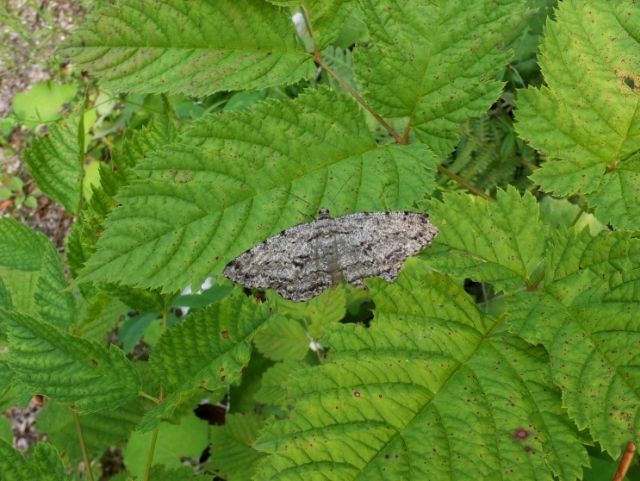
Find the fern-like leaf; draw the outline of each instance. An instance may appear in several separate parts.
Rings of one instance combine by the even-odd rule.
[[[394,118],[407,118],[408,128],[414,129],[416,137],[441,156],[447,155],[455,146],[458,138],[458,127],[470,118],[482,115],[501,93],[502,83],[496,80],[512,55],[505,46],[506,41],[523,20],[524,2],[510,0],[469,2],[458,0],[421,1],[361,0],[361,5],[372,39],[367,49],[355,51],[356,77],[364,88],[366,97],[382,115]]]
[[[140,2],[136,0],[120,0],[114,4],[103,4],[94,12],[94,16],[75,32],[63,53],[71,57],[73,62],[97,75],[105,86],[115,90],[151,93],[167,92],[194,95],[208,95],[222,90],[259,89],[282,84],[290,84],[313,75],[314,67],[311,56],[296,42],[293,23],[285,12],[263,1],[243,0],[216,2],[181,0],[165,0],[154,2]]]
[[[163,149],[139,164],[138,171],[145,179],[123,189],[118,198],[122,205],[107,218],[105,231],[98,242],[98,250],[89,260],[82,276],[84,280],[115,281],[145,287],[160,287],[166,291],[179,289],[220,269],[231,259],[270,235],[296,223],[309,220],[320,207],[328,207],[335,216],[354,210],[410,210],[416,198],[421,198],[434,187],[434,158],[423,145],[376,145],[362,114],[354,102],[341,95],[322,89],[303,95],[294,101],[262,102],[248,113],[231,113],[203,118],[185,132],[180,143]]]
[[[78,412],[90,412],[119,406],[137,395],[139,382],[134,369],[121,352],[115,349],[107,349],[98,344],[63,333],[58,328],[27,315],[9,311],[0,311],[8,334],[10,351],[9,366],[17,374],[18,379],[38,392],[61,402],[73,404]]]
[[[546,153],[550,159],[531,177],[545,190],[563,196],[579,193],[584,194],[600,220],[622,228],[640,228],[640,157],[640,95],[637,66],[640,62],[640,44],[636,33],[640,27],[637,3],[629,0],[614,2],[599,0],[591,2],[573,0],[560,3],[555,20],[546,25],[539,61],[547,85],[539,89],[531,88],[518,93],[517,131],[536,148]]]
[[[587,463],[586,451],[581,446],[575,429],[560,409],[559,394],[551,384],[544,351],[532,348],[516,338],[504,333],[498,320],[482,315],[469,297],[444,276],[420,273],[418,261],[409,262],[395,284],[372,281],[372,296],[376,306],[376,316],[370,328],[354,325],[333,325],[331,331],[328,356],[321,366],[297,372],[288,382],[295,405],[290,419],[274,423],[261,434],[255,447],[268,453],[254,479],[267,480],[331,479],[464,480],[471,479],[550,479],[572,480],[581,475],[581,467]]]

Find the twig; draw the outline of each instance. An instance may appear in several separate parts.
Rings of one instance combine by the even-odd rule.
[[[624,453],[619,463],[618,469],[612,481],[622,481],[626,475],[634,455],[636,448],[635,444],[632,442],[628,442]]]
[[[476,186],[471,183],[465,179],[450,171],[441,165],[438,165],[438,171],[456,182],[464,187],[469,191],[487,200],[493,201],[494,199]]]

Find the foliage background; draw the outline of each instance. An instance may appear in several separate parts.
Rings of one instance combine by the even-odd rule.
[[[12,448],[7,430],[0,441],[2,479],[114,479],[463,479],[600,479],[611,477],[622,448],[640,434],[639,313],[640,75],[638,5],[633,1],[528,0],[438,1],[219,1],[165,0],[152,4],[120,0],[87,5],[92,13],[62,46],[59,59],[71,62],[61,81],[38,85],[14,98],[5,128],[12,133],[17,125],[38,132],[22,156],[38,189],[76,220],[60,253],[49,239],[11,218],[0,219],[0,405],[25,404],[34,393],[47,399],[37,425],[50,438],[22,455]],[[432,246],[410,261],[394,284],[372,279],[364,291],[341,285],[304,305],[287,302],[270,293],[247,293],[220,277],[226,262],[281,229],[312,219],[320,207],[339,215],[356,211],[426,210],[441,232]],[[5,193],[15,207],[28,201],[16,185]]]

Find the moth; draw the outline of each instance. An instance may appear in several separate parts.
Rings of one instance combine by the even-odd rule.
[[[438,231],[425,214],[412,212],[380,212],[358,213],[332,218],[326,209],[321,209],[318,220],[297,225],[269,238],[242,254],[227,265],[224,270],[224,275],[233,281],[246,287],[275,289],[282,297],[295,301],[307,301],[339,283],[344,278],[350,285],[361,286],[364,278],[378,276],[390,282],[397,277],[406,258],[415,255],[432,242]]]

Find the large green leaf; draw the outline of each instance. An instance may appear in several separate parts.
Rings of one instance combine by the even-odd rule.
[[[118,197],[121,204],[106,220],[106,229],[98,242],[98,251],[89,259],[82,279],[112,281],[147,287],[160,287],[166,291],[178,289],[223,268],[227,262],[264,238],[296,223],[309,220],[320,207],[327,207],[335,216],[354,210],[408,210],[433,187],[434,159],[424,145],[377,145],[357,105],[346,97],[326,90],[316,90],[303,95],[294,101],[264,101],[249,112],[223,114],[203,118],[184,133],[180,143],[163,149],[140,163],[138,169],[144,179],[123,189]]]
[[[283,84],[290,84],[312,75],[315,69],[311,57],[295,39],[294,26],[286,12],[263,1],[245,0],[223,1],[164,0],[153,2],[140,2],[136,0],[118,0],[115,4],[101,3],[90,20],[75,32],[63,53],[71,57],[73,62],[95,74],[105,86],[121,91],[185,93],[191,95],[207,95],[222,90],[257,89]]]
[[[498,191],[496,203],[461,193],[445,194],[442,202],[438,201],[431,202],[429,210],[432,220],[440,231],[433,245],[424,255],[431,265],[442,271],[462,278],[467,277],[477,281],[493,283],[498,289],[514,289],[533,282],[533,274],[541,262],[547,230],[539,219],[539,207],[534,197],[528,193],[522,197],[514,188],[510,187],[505,191]]]
[[[504,479],[575,480],[588,460],[576,430],[560,409],[559,394],[551,384],[545,352],[502,332],[499,320],[482,315],[470,298],[445,276],[420,273],[419,262],[410,262],[395,283],[371,282],[376,315],[370,328],[342,324],[332,326],[327,359],[321,366],[299,371],[286,382],[296,405],[289,419],[275,423],[263,431],[256,443],[256,448],[269,453],[260,466],[256,479],[278,479],[403,480],[426,479],[433,480]]]
[[[640,26],[637,2],[625,0],[615,2],[571,0],[562,2],[556,12],[556,20],[547,22],[539,60],[547,86],[520,91],[518,98],[518,132],[535,147],[548,154],[548,161],[531,177],[545,190],[563,196],[579,193],[584,194],[600,220],[624,228],[640,228],[640,163],[640,96],[637,66],[640,62],[640,43],[637,33]]]
[[[62,270],[62,264],[59,254],[47,238],[10,218],[2,218],[0,222],[0,275],[4,289],[5,305],[22,312],[37,315],[50,322],[63,327],[73,321],[74,311],[73,299],[70,293],[65,291],[66,283]],[[0,319],[0,330],[3,323]]]
[[[17,374],[18,379],[36,391],[60,402],[72,404],[78,412],[90,412],[119,406],[137,395],[140,382],[131,364],[117,348],[108,349],[99,344],[64,333],[54,326],[24,314],[2,310],[0,313],[5,321],[9,342],[9,366]]]
[[[367,99],[379,113],[386,117],[406,118],[405,124],[438,155],[443,156],[449,153],[457,143],[459,127],[470,118],[482,115],[500,95],[503,83],[497,80],[513,54],[505,47],[506,42],[527,15],[524,2],[515,0],[484,0],[471,2],[460,0],[441,0],[433,1],[361,0],[361,5],[371,36],[369,47],[356,50],[355,63],[357,77]]]
[[[68,212],[73,212],[77,210],[82,192],[82,177],[83,167],[80,149],[79,135],[84,135],[79,129],[80,122],[77,116],[71,116],[63,122],[50,127],[47,135],[36,138],[31,146],[24,153],[24,158],[31,174],[40,189],[48,196],[63,205]]]
[[[512,329],[529,341],[544,345],[549,353],[554,381],[562,388],[564,405],[581,429],[588,428],[592,436],[606,450],[616,456],[627,441],[640,438],[640,373],[637,367],[640,359],[640,241],[625,233],[604,232],[593,238],[586,232],[569,231],[553,236],[547,247],[549,251],[544,288],[535,292],[522,292],[510,298],[507,310]]]

